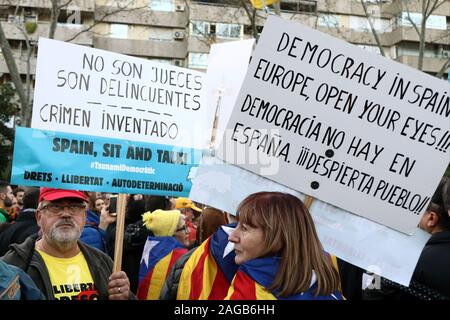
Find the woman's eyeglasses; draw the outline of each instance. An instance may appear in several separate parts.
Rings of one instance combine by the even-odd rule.
[[[188,229],[187,225],[186,225],[182,226],[182,227],[178,229],[177,228],[175,232],[184,231],[186,233],[188,233]]]

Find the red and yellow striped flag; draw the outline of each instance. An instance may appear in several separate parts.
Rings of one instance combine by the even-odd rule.
[[[143,300],[158,300],[165,281],[173,265],[187,250],[177,240],[172,237],[149,237],[145,245],[139,273],[139,283],[137,295],[138,299]]]
[[[236,226],[222,226],[216,233],[201,244],[192,254],[186,263],[181,274],[177,295],[177,300],[223,300],[227,294],[232,279],[238,267],[234,262],[234,250],[229,250],[228,234],[231,229]]]
[[[230,287],[227,295],[224,300],[277,300],[277,298],[265,288],[256,282],[252,279],[244,272],[238,271]]]

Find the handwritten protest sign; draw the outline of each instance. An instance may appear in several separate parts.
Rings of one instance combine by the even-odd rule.
[[[411,68],[359,49],[347,43],[306,27],[271,16],[266,23],[227,127],[229,131],[224,137],[217,156],[230,163],[235,164],[331,204],[406,233],[414,230],[449,162],[450,148],[450,133],[449,126],[450,112],[448,84]]]
[[[210,117],[204,122],[207,127],[206,132],[212,132],[210,147],[214,150],[220,143],[239,91],[246,73],[255,39],[246,39],[248,40],[226,42],[211,45],[208,61],[208,67],[205,79],[205,86],[207,103],[209,107]]]
[[[33,109],[32,128],[69,132],[186,147],[202,148],[207,145],[209,138],[204,135],[201,119],[206,116],[206,109],[202,92],[204,74],[200,72],[106,51],[43,38],[40,38],[36,72],[36,82]]]
[[[175,196],[188,196],[192,183],[188,178],[191,169],[197,166],[201,157],[201,151],[193,149],[107,138],[25,128],[17,128],[15,138],[12,177],[12,183],[20,185],[36,185],[66,189],[74,189],[90,191],[101,191],[119,193],[164,195]]]
[[[417,228],[412,236],[405,234],[359,216],[350,213],[318,200],[315,200],[310,209],[319,238],[326,251],[346,261],[362,268],[372,270],[377,274],[401,284],[408,286],[419,257],[430,235]],[[193,182],[189,197],[194,200],[233,214],[236,213],[239,203],[249,195],[257,192],[268,191],[291,193],[304,201],[306,195],[234,165],[225,163],[215,157],[208,157],[204,156],[192,181]],[[235,181],[239,181],[238,188]]]

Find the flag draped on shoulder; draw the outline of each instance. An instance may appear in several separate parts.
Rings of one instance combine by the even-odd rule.
[[[145,300],[154,300],[159,299],[160,293],[169,272],[172,266],[187,250],[180,242],[173,237],[148,237],[146,242],[144,248],[140,265],[139,276],[139,283],[137,295],[138,299]]]
[[[227,294],[231,282],[238,268],[234,261],[235,254],[233,244],[227,240],[231,231],[235,228],[236,224],[231,224],[226,226],[222,226],[218,231],[202,243],[192,254],[186,263],[181,274],[177,294],[177,300],[223,300]]]
[[[264,8],[264,4],[265,3],[266,6],[270,5],[274,3],[279,2],[279,0],[264,0],[264,2],[261,0],[250,0],[251,3],[253,7],[257,9],[261,9]]]
[[[310,288],[305,292],[304,292],[286,297],[280,297],[275,292],[268,289],[274,281],[280,262],[280,257],[266,257],[252,260],[249,261],[240,266],[232,282],[227,295],[226,300],[343,300],[342,296],[338,290],[327,296],[315,296],[314,292],[317,286],[314,273]]]

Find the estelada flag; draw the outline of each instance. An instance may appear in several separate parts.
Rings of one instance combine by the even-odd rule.
[[[168,275],[173,265],[187,250],[180,242],[173,237],[151,237],[149,236],[145,244],[142,256],[139,273],[139,283],[137,295],[138,299],[143,300],[155,300],[159,299],[161,290]]]
[[[321,296],[315,294],[317,283],[315,275],[313,271],[310,288],[307,291],[286,297],[281,297],[273,290],[267,289],[272,285],[280,263],[280,257],[266,257],[251,260],[240,266],[232,282],[225,300],[311,300],[344,300],[341,294],[337,289],[329,295]]]
[[[192,254],[186,263],[182,271],[177,292],[177,300],[224,300],[231,282],[238,268],[234,261],[235,254],[233,244],[227,240],[231,231],[235,228],[236,224],[229,225],[220,227],[217,232],[204,241]]]
[[[264,5],[262,0],[249,0],[256,9],[260,9],[264,8]],[[264,1],[267,7],[268,6],[274,3],[279,2],[279,0],[264,0]]]

